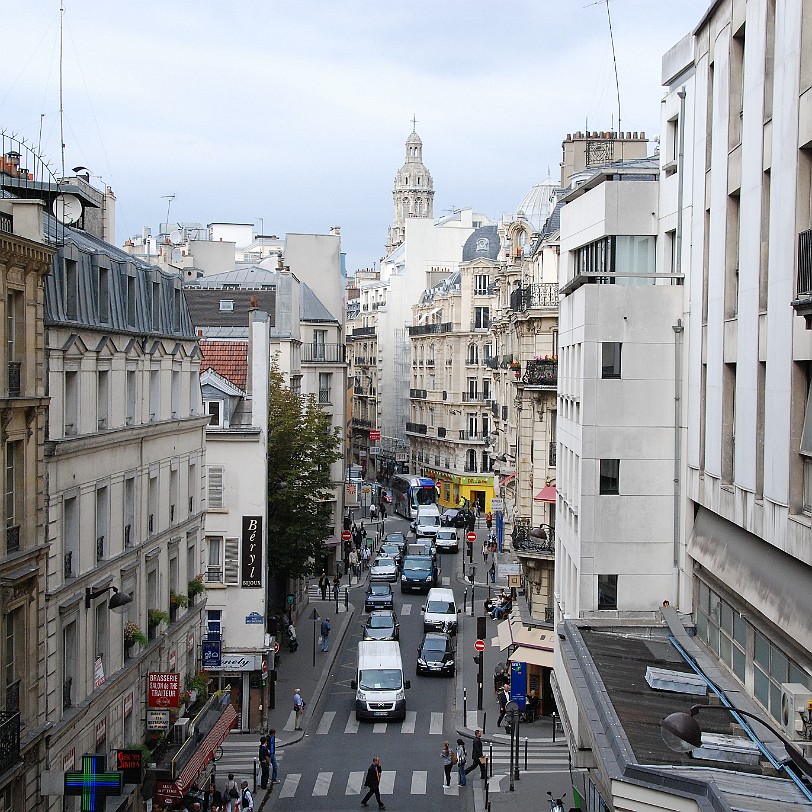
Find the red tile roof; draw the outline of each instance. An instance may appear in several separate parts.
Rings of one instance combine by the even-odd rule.
[[[247,375],[247,343],[226,341],[200,340],[200,346],[203,356],[200,370],[204,371],[210,368],[235,386],[244,391],[246,387]]]

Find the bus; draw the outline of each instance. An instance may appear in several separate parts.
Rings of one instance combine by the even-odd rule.
[[[432,479],[405,474],[399,474],[392,477],[391,484],[393,507],[395,512],[410,520],[415,520],[417,513],[417,506],[422,505],[435,505],[437,500],[437,489],[435,483]]]

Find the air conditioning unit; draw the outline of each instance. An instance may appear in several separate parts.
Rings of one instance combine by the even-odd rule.
[[[798,683],[781,683],[781,716],[780,720],[785,732],[792,741],[809,741],[811,732],[810,718],[812,715],[812,693],[805,685]]]
[[[185,717],[176,721],[173,726],[173,744],[178,745],[182,745],[187,740],[189,733],[190,718]]]

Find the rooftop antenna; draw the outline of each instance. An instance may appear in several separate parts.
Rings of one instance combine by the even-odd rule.
[[[615,78],[618,112],[618,134],[621,130],[621,111],[619,85],[618,72],[611,19],[609,0],[596,0],[596,2],[590,3],[586,7],[603,4],[605,4],[606,7],[612,52]]]
[[[167,207],[167,213],[165,222],[168,228],[169,222],[169,216],[172,202],[175,198],[175,194],[173,193],[168,195],[162,196],[162,199],[167,199],[168,202]]]
[[[63,110],[63,32],[64,4],[63,0],[60,0],[60,26],[59,31],[60,37],[59,60],[59,105],[60,127],[61,157],[61,177],[65,178],[65,154]]]

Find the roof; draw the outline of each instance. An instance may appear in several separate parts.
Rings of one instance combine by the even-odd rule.
[[[548,178],[533,186],[524,197],[517,208],[516,215],[517,219],[523,216],[528,222],[534,231],[539,232],[548,218],[555,204],[555,193],[559,186],[557,181]]]
[[[200,345],[203,356],[201,370],[211,369],[243,391],[246,387],[247,375],[247,343],[234,341],[221,341],[201,340]]]
[[[302,283],[301,287],[300,308],[300,317],[302,321],[309,322],[328,322],[338,324],[337,320],[320,300],[312,289],[307,285]]]
[[[462,257],[462,262],[467,262],[478,259],[487,259],[493,261],[497,260],[500,248],[500,242],[498,234],[498,225],[486,225],[475,230],[467,239],[463,246]]]

